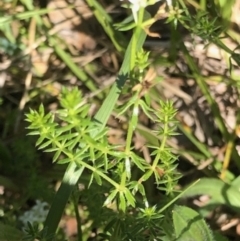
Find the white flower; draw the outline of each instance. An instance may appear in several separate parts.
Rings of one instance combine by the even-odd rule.
[[[48,208],[48,204],[46,202],[42,202],[38,200],[36,200],[36,204],[35,205],[31,210],[27,211],[21,216],[20,215],[19,219],[24,225],[24,227],[27,227],[27,223],[29,222],[33,224],[34,223],[43,223],[45,221],[48,211],[47,206]]]
[[[146,0],[129,0],[129,1],[133,6],[133,7],[137,12],[140,8],[141,7],[146,7],[148,5],[148,1]]]
[[[142,6],[143,8],[147,6],[147,1],[145,0],[130,0],[128,1],[132,3],[132,11],[135,22],[137,22],[137,13]]]
[[[127,1],[131,3],[131,7],[134,19],[137,24],[137,12],[138,12],[140,8],[144,8],[149,5],[151,5],[161,0],[129,0]],[[123,0],[119,0],[121,1]]]

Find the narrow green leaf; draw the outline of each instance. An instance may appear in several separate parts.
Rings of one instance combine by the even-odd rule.
[[[101,186],[102,185],[102,181],[100,176],[99,176],[97,172],[94,172],[93,174],[94,176],[95,181],[96,179],[97,184]]]
[[[92,162],[94,162],[96,159],[95,155],[95,151],[93,147],[90,147],[89,150],[89,156]]]
[[[145,196],[146,195],[144,186],[140,183],[139,182],[138,189],[142,196]]]
[[[153,171],[151,170],[146,171],[148,172],[144,172],[146,173],[142,176],[142,180],[144,181],[148,180],[153,173]]]
[[[38,131],[32,131],[27,134],[28,135],[39,135],[41,133]],[[32,129],[31,128],[28,128],[28,129]],[[33,129],[34,129],[36,128],[32,128]]]
[[[124,195],[123,192],[120,192],[119,195],[119,209],[123,211],[124,213],[126,210],[126,200]]]
[[[118,190],[114,189],[116,190],[113,190],[107,198],[104,203],[104,206],[106,206],[110,204],[116,196],[118,192]]]
[[[130,192],[127,188],[124,192],[126,199],[128,203],[129,204],[133,207],[135,207],[135,199],[131,192]]]
[[[144,163],[145,160],[135,154],[136,153],[131,152],[131,159],[134,163],[140,170],[145,171],[145,169],[142,163]]]
[[[92,174],[89,181],[88,186],[89,189],[93,181],[94,177],[93,172]]]
[[[139,103],[143,111],[150,120],[153,120],[152,110],[153,109],[149,108],[149,106],[143,101],[141,99]]]
[[[52,142],[52,140],[49,140],[45,142],[38,147],[38,149],[43,149],[50,145]],[[37,144],[38,145],[39,145],[39,141],[43,141],[39,138]]]
[[[43,151],[48,152],[54,152],[59,150],[59,148],[57,147],[51,147],[53,148],[48,148],[45,150]]]
[[[54,154],[53,158],[53,162],[56,162],[59,157],[61,153],[61,150],[59,150]]]
[[[135,103],[137,99],[136,96],[132,98],[130,98],[132,99],[128,101],[124,106],[120,108],[118,112],[118,116],[120,116],[124,114],[128,109],[130,109],[131,106],[135,104],[133,103]]]
[[[10,23],[15,19],[23,20],[26,19],[41,15],[43,15],[48,13],[53,10],[51,9],[42,9],[38,10],[28,11],[21,13],[10,16],[1,16],[0,21],[0,27],[6,25],[4,24]]]
[[[119,24],[115,24],[115,25],[119,31],[127,31],[133,29],[136,25],[136,23],[134,22],[130,23],[129,24],[124,26],[120,24],[118,25]]]
[[[64,158],[59,160],[56,162],[59,164],[65,164],[70,162],[72,161],[68,158]],[[53,160],[53,162],[54,162],[54,161]]]

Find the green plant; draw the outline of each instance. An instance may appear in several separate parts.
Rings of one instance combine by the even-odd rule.
[[[176,186],[181,176],[177,171],[177,157],[166,143],[170,137],[177,134],[175,130],[178,124],[175,119],[176,111],[171,101],[161,100],[157,102],[158,108],[152,108],[150,90],[153,84],[146,79],[145,75],[150,68],[149,53],[141,50],[146,36],[146,26],[155,21],[145,10],[146,6],[156,1],[143,1],[143,5],[132,6],[133,17],[115,26],[122,31],[133,29],[133,35],[126,51],[122,66],[119,72],[117,79],[97,114],[92,118],[88,117],[89,107],[82,95],[77,89],[71,89],[63,88],[60,97],[60,108],[53,112],[46,113],[42,104],[37,111],[32,109],[26,116],[29,123],[30,135],[38,135],[37,146],[45,151],[54,153],[53,161],[59,164],[68,164],[62,183],[53,202],[42,231],[39,231],[37,227],[29,225],[29,238],[38,238],[42,240],[53,240],[63,211],[72,191],[78,192],[73,202],[78,223],[78,240],[85,240],[87,231],[82,225],[82,218],[78,211],[78,194],[84,200],[94,224],[98,226],[99,236],[106,240],[215,240],[213,235],[200,215],[194,211],[186,207],[172,205],[182,194],[177,193]],[[176,27],[180,23],[192,33],[200,36],[207,42],[213,42],[229,53],[234,60],[239,64],[239,56],[222,43],[219,37],[221,31],[216,18],[211,19],[206,12],[200,12],[192,18],[182,0],[171,8],[168,20],[175,32],[172,36],[177,37]],[[148,145],[152,152],[153,161],[149,163],[138,153],[133,148],[133,137],[139,123],[138,115],[141,111],[152,121],[158,123],[158,128],[154,134],[159,138],[155,144]],[[209,91],[193,59],[188,52],[184,44],[179,44],[191,72],[192,77],[196,80],[212,109],[216,121],[225,141],[229,141],[230,137],[216,104]],[[126,138],[125,146],[116,146],[108,144],[106,123],[113,110],[120,116],[128,116],[129,120]],[[118,51],[122,52],[123,48],[116,40],[111,19],[97,2],[88,0],[88,4],[93,8],[96,16]],[[67,66],[83,81],[87,79],[71,60],[69,56],[57,46],[57,40],[49,35],[49,42],[53,45],[58,56],[67,62]],[[122,91],[130,93],[130,97],[120,106],[116,106],[116,102]],[[149,194],[149,190],[154,191],[155,189],[160,190],[163,198],[160,203]],[[80,191],[75,187],[78,182],[88,187],[89,191]],[[195,144],[208,158],[210,154],[195,140]],[[97,195],[101,201],[94,210],[94,200]],[[233,153],[234,160],[239,168],[237,153]],[[96,89],[90,81],[88,87],[91,91]],[[104,13],[106,21],[102,21],[100,13]],[[191,191],[196,195],[203,192]],[[105,218],[98,219],[99,214]],[[220,195],[220,189],[215,196]],[[128,86],[124,85],[128,80]],[[199,183],[198,188],[202,188]]]
[[[175,134],[174,130],[176,126],[174,122],[175,111],[171,102],[166,102],[160,101],[160,108],[155,117],[152,111],[139,96],[141,90],[137,91],[133,96],[121,109],[119,115],[129,110],[133,113],[129,125],[125,150],[123,151],[118,150],[119,146],[112,146],[108,144],[105,127],[102,131],[98,132],[98,126],[93,124],[91,120],[87,115],[89,110],[89,106],[83,102],[80,92],[76,88],[71,90],[63,89],[60,100],[61,108],[54,113],[45,114],[43,106],[40,106],[38,111],[31,110],[26,119],[32,124],[28,128],[32,130],[29,135],[40,135],[37,143],[38,149],[45,149],[46,152],[54,152],[53,161],[57,161],[59,164],[72,163],[76,164],[84,174],[83,170],[86,169],[92,173],[88,177],[88,187],[95,181],[100,186],[109,185],[113,186],[107,191],[108,195],[103,206],[110,206],[115,203],[120,216],[124,217],[128,211],[136,207],[136,199],[135,195],[140,194],[142,198],[138,197],[138,202],[146,204],[146,209],[141,209],[150,220],[157,215],[161,216],[155,208],[149,213],[148,201],[145,192],[144,183],[153,175],[158,188],[164,190],[166,194],[174,196],[174,187],[177,181],[180,176],[175,172],[176,166],[176,158],[166,146],[166,141],[167,137]],[[162,136],[163,140],[158,146],[151,146],[154,150],[151,154],[155,156],[153,163],[147,163],[143,158],[132,151],[132,136],[137,124],[137,119],[140,108],[150,117],[155,121],[160,122],[158,134]],[[137,168],[142,173],[140,178],[134,180],[131,177],[133,170]],[[121,239],[124,233],[122,229],[115,237]]]
[[[140,88],[133,96],[121,109],[119,115],[131,109],[132,114],[132,119],[130,120],[125,150],[123,151],[118,150],[119,146],[112,146],[108,144],[106,137],[106,129],[104,128],[101,132],[97,132],[98,126],[92,124],[91,120],[87,115],[89,107],[82,101],[80,92],[76,88],[71,90],[63,89],[60,100],[61,108],[54,113],[45,114],[43,106],[40,106],[38,111],[31,110],[26,119],[32,124],[28,128],[32,130],[29,135],[40,135],[36,145],[47,152],[55,152],[53,160],[60,164],[71,163],[75,163],[86,177],[89,188],[95,181],[99,186],[103,186],[103,191],[108,194],[103,206],[98,212],[107,212],[103,210],[115,205],[115,213],[109,214],[108,219],[109,221],[104,229],[103,236],[109,240],[127,240],[132,239],[134,234],[135,240],[161,240],[165,232],[161,227],[161,223],[167,222],[164,219],[164,212],[176,199],[174,188],[180,176],[176,171],[176,157],[172,154],[170,149],[166,146],[166,140],[169,136],[177,134],[174,131],[176,127],[174,117],[176,113],[171,102],[166,102],[160,101],[158,112],[154,115],[152,109],[146,105],[139,95],[142,91]],[[157,146],[152,146],[154,159],[153,163],[148,163],[141,157],[132,151],[132,136],[137,123],[137,118],[140,106],[152,120],[159,122],[159,129],[156,133],[162,137],[162,142]],[[164,205],[161,208],[156,206],[150,206],[144,185],[152,175],[154,177],[157,188],[164,191],[167,198]],[[141,178],[133,179],[132,175],[135,168],[138,168],[138,174]],[[48,237],[54,234],[48,232],[48,226],[45,225],[44,233]],[[87,169],[91,174],[84,173],[83,169]],[[103,220],[102,226],[107,220]],[[204,232],[208,233],[207,228]],[[135,231],[126,231],[130,229]]]
[[[91,191],[91,185],[98,184],[101,195],[106,194],[104,205],[98,212],[109,213],[108,219],[101,221],[102,236],[106,240],[180,240],[179,237],[191,240],[193,227],[201,231],[195,240],[214,240],[213,236],[197,213],[183,207],[170,207],[179,197],[176,192],[175,187],[180,177],[177,171],[177,158],[166,144],[168,138],[177,134],[175,130],[177,126],[175,118],[176,112],[171,101],[159,101],[157,110],[152,108],[148,89],[145,77],[149,64],[148,53],[142,51],[142,45],[146,35],[143,30],[144,22],[144,7],[140,6],[134,19],[136,25],[132,39],[128,47],[124,61],[117,80],[102,106],[93,119],[88,116],[89,106],[83,100],[81,93],[76,89],[63,88],[60,98],[60,108],[54,112],[46,113],[42,104],[37,111],[32,109],[26,116],[29,123],[30,135],[39,135],[36,145],[47,152],[54,152],[53,161],[62,164],[69,163],[62,185],[57,193],[44,226],[43,232],[47,234],[47,240],[51,240],[48,235],[54,235],[64,207],[67,200],[76,183],[84,177]],[[108,118],[123,87],[124,83],[128,78],[131,84],[127,88],[131,95],[127,102],[116,109],[118,116],[129,115],[130,120],[128,126],[126,144],[122,147],[110,145],[107,140],[107,129],[105,125]],[[158,144],[149,146],[152,150],[153,161],[149,164],[133,150],[132,141],[138,122],[138,117],[140,110],[150,119],[158,123],[156,134],[162,139]],[[154,181],[157,188],[164,193],[165,199],[161,205],[155,203],[147,194],[146,189]],[[185,212],[186,222],[180,222],[177,213]],[[173,217],[173,222],[167,218],[170,214],[170,210],[175,210]],[[190,229],[186,228],[187,220],[192,222]],[[79,240],[82,240],[82,231],[80,227]],[[81,227],[80,215],[77,224]],[[111,207],[113,212],[106,211]],[[173,232],[169,232],[172,226]]]

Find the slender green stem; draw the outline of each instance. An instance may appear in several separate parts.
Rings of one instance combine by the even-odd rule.
[[[135,64],[137,49],[137,42],[143,30],[142,31],[142,26],[144,15],[144,8],[140,8],[139,12],[138,13],[138,22],[132,38],[131,52],[130,63],[130,70],[132,70],[134,68]],[[126,144],[125,152],[128,156],[130,152],[130,150],[133,133],[137,125],[138,117],[138,111],[139,109],[138,104],[139,106],[138,100],[134,105],[133,111],[132,118],[128,127],[128,130]],[[126,181],[127,176],[126,169],[125,170],[121,177],[121,184],[125,183]]]
[[[189,186],[182,192],[174,198],[172,200],[166,204],[165,204],[163,208],[159,210],[159,213],[161,213],[165,210],[175,202],[182,196],[186,193],[184,192],[186,192],[200,181],[200,179],[199,179],[193,183]]]
[[[156,166],[157,166],[160,159],[161,158],[160,153],[159,151],[154,159],[152,167],[151,171],[152,169],[152,174],[156,168]]]
[[[166,143],[168,135],[167,136],[168,132],[168,128],[169,130],[168,124],[169,122],[168,117],[169,116],[165,115],[164,120],[163,138],[160,146],[159,151],[155,158],[153,162],[152,168],[153,172],[156,168],[161,157],[161,155],[160,157],[162,151],[164,150]]]
[[[229,48],[218,38],[214,38],[213,41],[216,45],[227,52],[227,53],[232,54],[233,54],[233,51]]]
[[[74,191],[73,196],[73,200],[74,210],[77,222],[77,226],[78,234],[77,241],[83,241],[83,235],[81,225],[81,217],[79,213],[78,201],[79,195],[80,194],[76,194]]]
[[[139,99],[136,94],[136,102],[135,102],[133,107],[132,116],[128,126],[127,136],[126,140],[125,153],[127,157],[125,158],[129,158],[129,156],[131,148],[132,141],[133,135],[138,123],[139,105]],[[121,184],[125,183],[126,182],[126,178],[130,176],[130,174],[128,173],[126,173],[128,169],[128,167],[126,166],[125,170],[121,177]],[[127,163],[124,165],[130,165],[130,163]],[[129,160],[125,160],[128,162],[129,162]]]
[[[124,171],[121,176],[121,183],[122,184],[118,185],[118,189],[119,191],[125,189],[126,187],[126,177],[127,179],[126,171]]]
[[[134,69],[136,56],[137,48],[137,42],[140,35],[142,31],[142,25],[144,14],[144,8],[140,8],[139,12],[138,13],[138,22],[134,31],[132,39],[131,57],[130,62],[130,68],[132,71],[133,67]]]
[[[136,101],[133,107],[132,116],[128,126],[127,136],[126,141],[125,153],[128,155],[129,154],[132,142],[132,139],[135,128],[136,129],[138,121],[139,107],[139,99],[136,99]]]

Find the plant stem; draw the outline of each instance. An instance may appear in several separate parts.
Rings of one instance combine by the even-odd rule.
[[[138,13],[138,22],[134,31],[132,38],[131,56],[130,63],[130,69],[132,70],[135,66],[135,62],[137,50],[137,42],[140,35],[143,30],[142,29],[142,25],[144,14],[144,8],[140,8],[139,12]]]
[[[75,214],[77,222],[78,238],[77,238],[78,240],[76,241],[83,241],[83,235],[81,225],[81,218],[79,213],[78,202],[79,194],[73,193],[73,202]]]
[[[132,116],[129,124],[128,127],[126,142],[125,152],[127,160],[124,161],[126,161],[125,166],[125,170],[122,176],[121,177],[121,184],[126,183],[126,179],[127,177],[130,178],[131,174],[130,167],[126,166],[129,165],[131,165],[129,158],[131,147],[134,130],[136,129],[138,121],[139,107],[139,99],[137,98],[135,103],[133,107]]]
[[[167,115],[165,115],[164,118],[164,123],[163,138],[160,146],[159,151],[156,156],[153,162],[152,168],[153,172],[156,168],[161,157],[162,156],[160,156],[165,147],[168,135],[167,135],[169,127],[168,129],[168,126],[169,120]]]

